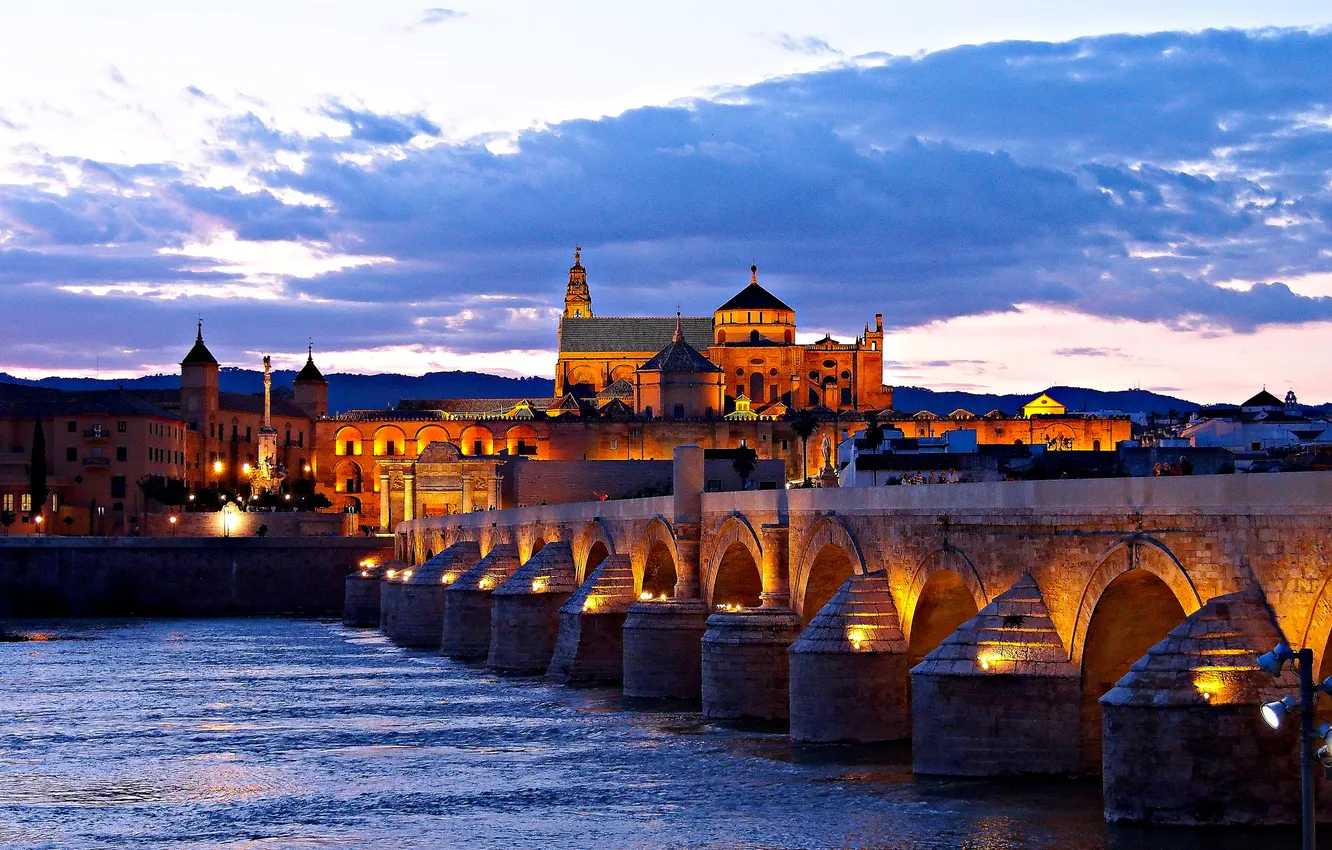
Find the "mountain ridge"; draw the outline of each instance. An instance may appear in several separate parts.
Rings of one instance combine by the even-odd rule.
[[[443,371],[421,375],[333,373],[329,375],[329,409],[334,412],[381,409],[409,398],[550,398],[554,391],[554,381],[538,377],[514,378],[468,371]],[[1069,413],[1116,411],[1129,414],[1166,413],[1172,410],[1182,414],[1194,412],[1202,405],[1184,398],[1138,389],[1108,391],[1063,385],[1021,394],[982,393],[961,391],[939,391],[920,387],[902,386],[894,388],[894,408],[906,412],[928,410],[942,417],[960,408],[978,415],[997,409],[1009,415],[1018,412],[1023,404],[1045,391],[1065,406]],[[38,379],[21,379],[0,371],[0,382],[65,390],[134,389],[178,389],[179,374],[161,374],[122,379],[77,378],[54,376]],[[262,393],[262,371],[228,367],[220,369],[219,384],[221,391],[248,394]],[[273,373],[275,387],[290,386],[296,370],[278,370]],[[1306,405],[1309,408],[1326,408],[1330,405]]]

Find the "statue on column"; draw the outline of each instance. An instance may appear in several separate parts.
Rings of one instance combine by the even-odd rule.
[[[277,433],[271,424],[271,358],[264,355],[264,402],[263,421],[259,433],[257,462],[250,475],[252,490],[257,493],[279,493],[287,471],[278,459],[277,444]]]

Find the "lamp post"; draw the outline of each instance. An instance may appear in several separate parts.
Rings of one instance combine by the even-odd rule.
[[[1326,772],[1332,771],[1332,724],[1316,722],[1316,700],[1319,693],[1332,693],[1332,676],[1321,683],[1315,683],[1313,671],[1313,650],[1307,647],[1296,651],[1282,640],[1272,651],[1258,656],[1257,661],[1260,668],[1274,677],[1279,677],[1286,662],[1293,662],[1299,681],[1299,696],[1288,695],[1280,700],[1267,703],[1260,707],[1262,718],[1273,729],[1278,729],[1291,710],[1300,712],[1300,755],[1302,850],[1315,850],[1314,762],[1316,758],[1323,766]],[[1314,740],[1323,740],[1323,745],[1314,753]]]
[[[176,535],[176,530],[177,518],[174,514],[169,517],[169,521],[171,528],[173,537],[177,536]]]

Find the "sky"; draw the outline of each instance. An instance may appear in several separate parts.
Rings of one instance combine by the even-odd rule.
[[[238,3],[57,2],[0,7],[0,370],[25,377],[175,372],[201,316],[210,350],[226,365],[252,366],[267,352],[279,367],[300,365],[311,339],[322,370],[415,374],[447,368],[551,376],[566,270],[579,243],[598,315],[706,315],[746,283],[754,261],[762,283],[795,307],[801,340],[854,337],[881,311],[887,329],[885,384],[1025,393],[1061,383],[1115,390],[1137,385],[1202,401],[1242,400],[1262,385],[1312,401],[1332,399],[1326,343],[1332,316],[1332,8],[1316,2],[1054,2],[482,3],[441,7],[395,1]]]

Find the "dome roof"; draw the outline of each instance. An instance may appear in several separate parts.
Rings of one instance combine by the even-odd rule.
[[[751,283],[717,309],[717,312],[728,310],[769,310],[794,312],[792,308],[763,287],[757,281],[757,266],[751,266]]]

